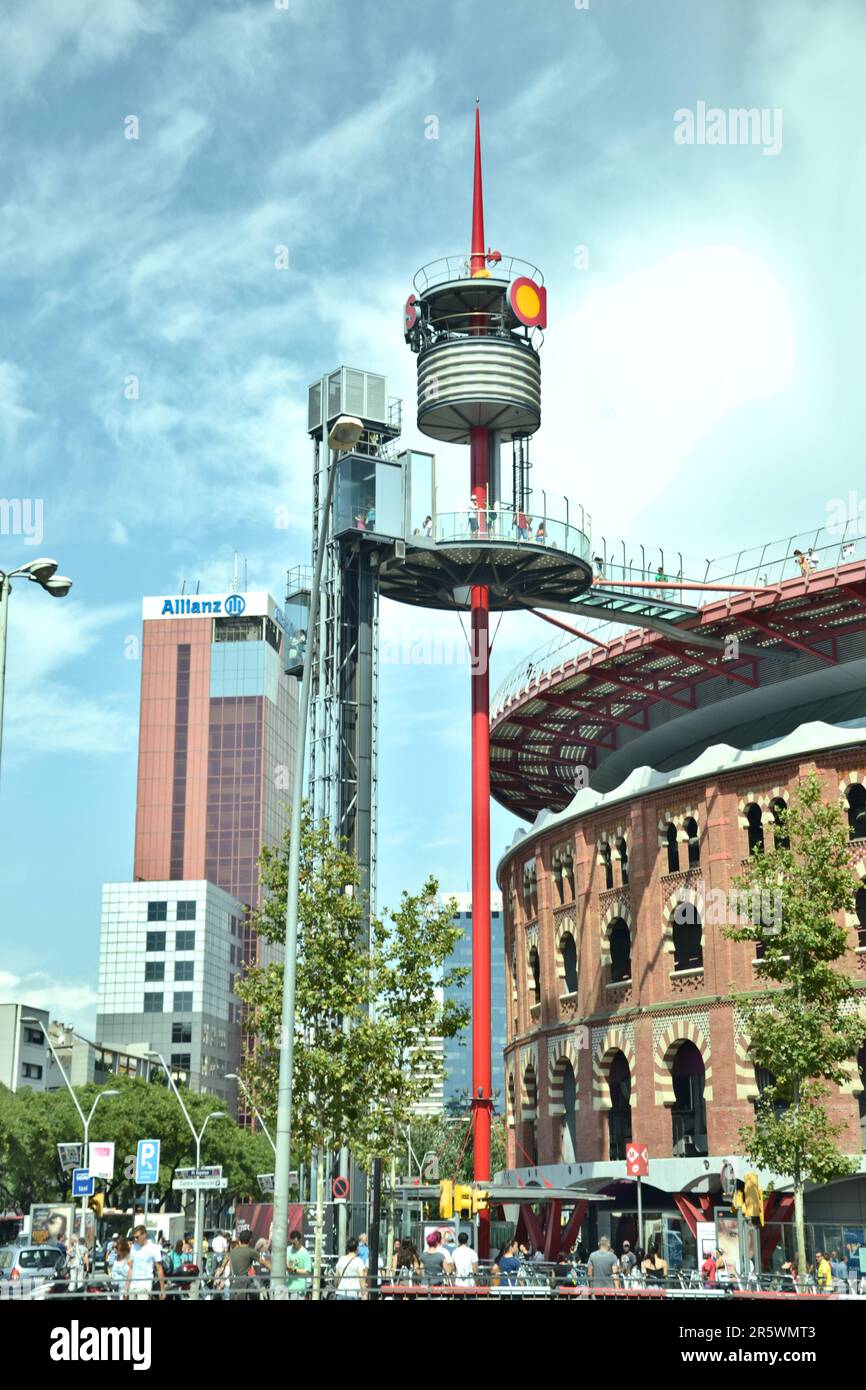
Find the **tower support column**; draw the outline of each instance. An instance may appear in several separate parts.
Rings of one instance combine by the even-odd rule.
[[[491,1122],[492,1101],[490,860],[489,611],[489,588],[482,585],[471,588],[471,754],[472,768],[471,813],[472,835],[472,1085],[473,1175],[476,1181],[490,1180]],[[489,438],[488,429],[475,429],[471,437],[471,489],[479,510],[479,529],[486,529]],[[489,1212],[480,1213],[477,1250],[481,1258],[489,1257]]]

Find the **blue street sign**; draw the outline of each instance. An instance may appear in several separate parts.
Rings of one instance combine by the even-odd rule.
[[[135,1184],[139,1186],[158,1184],[159,1176],[160,1140],[156,1139],[138,1140],[136,1155]]]
[[[94,1195],[95,1187],[95,1179],[89,1176],[89,1171],[85,1168],[75,1168],[72,1175],[72,1198],[90,1197]]]

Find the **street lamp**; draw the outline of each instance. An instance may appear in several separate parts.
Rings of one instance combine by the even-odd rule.
[[[296,985],[301,819],[304,787],[304,768],[313,656],[323,564],[329,529],[335,476],[333,451],[351,451],[363,431],[363,423],[355,417],[343,416],[338,418],[326,440],[328,380],[323,377],[321,393],[322,425],[322,446],[326,451],[327,483],[322,511],[314,575],[312,582],[297,724],[297,743],[294,760],[287,890],[285,947],[274,1186],[274,1214],[272,1240],[272,1286],[285,1290],[289,1207],[295,999]]]
[[[249,1107],[258,1121],[270,1144],[276,1154],[276,1148],[273,1139],[259,1111],[253,1103],[251,1099],[249,1090],[240,1075],[233,1073],[229,1073],[225,1075],[225,1080],[237,1082],[243,1093]]]
[[[71,1096],[82,1123],[84,1138],[82,1160],[82,1167],[89,1167],[89,1155],[88,1148],[90,1123],[98,1103],[105,1097],[117,1096],[121,1093],[115,1089],[101,1090],[96,1096],[87,1117],[84,1113],[73,1088],[64,1070],[44,1023],[37,1017],[27,1016],[22,1019],[22,1023],[40,1027],[57,1066]],[[85,1237],[87,1197],[81,1196],[81,1212],[80,1235],[83,1242]]]
[[[151,1058],[157,1058],[161,1064],[171,1087],[180,1106],[194,1139],[196,1147],[196,1171],[200,1170],[201,1141],[208,1123],[213,1119],[228,1118],[227,1112],[220,1111],[210,1112],[206,1115],[201,1130],[197,1132],[163,1055],[156,1051],[148,1051],[147,1056]],[[195,1191],[194,1261],[201,1272],[202,1217],[201,1208],[201,1192],[197,1185]]]
[[[65,597],[72,586],[72,580],[62,576],[56,576],[57,562],[52,559],[42,557],[29,562],[12,571],[0,571],[0,756],[2,754],[3,713],[4,703],[8,608],[12,578],[25,578],[37,584],[54,597]]]

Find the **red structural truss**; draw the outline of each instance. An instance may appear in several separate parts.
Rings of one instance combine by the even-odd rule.
[[[502,804],[528,820],[545,808],[563,809],[574,796],[576,765],[595,768],[637,734],[646,733],[659,722],[658,709],[666,709],[665,718],[682,715],[750,688],[766,686],[781,680],[777,658],[784,652],[794,661],[787,675],[836,666],[852,657],[840,649],[846,638],[866,630],[866,564],[860,560],[785,580],[772,589],[734,594],[708,602],[677,625],[679,631],[737,640],[728,653],[647,629],[627,629],[620,638],[578,653],[543,671],[528,670],[526,679],[494,713],[491,726],[491,794]],[[555,625],[572,626],[560,618]]]

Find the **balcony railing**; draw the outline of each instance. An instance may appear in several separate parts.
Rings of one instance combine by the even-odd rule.
[[[591,554],[591,542],[583,530],[562,521],[544,517],[522,518],[529,524],[519,525],[522,514],[504,508],[497,512],[492,509],[485,510],[437,513],[428,534],[437,544],[465,543],[499,545],[504,543],[535,549],[542,548],[576,556],[588,562]],[[412,536],[413,543],[418,543],[420,537]]]

